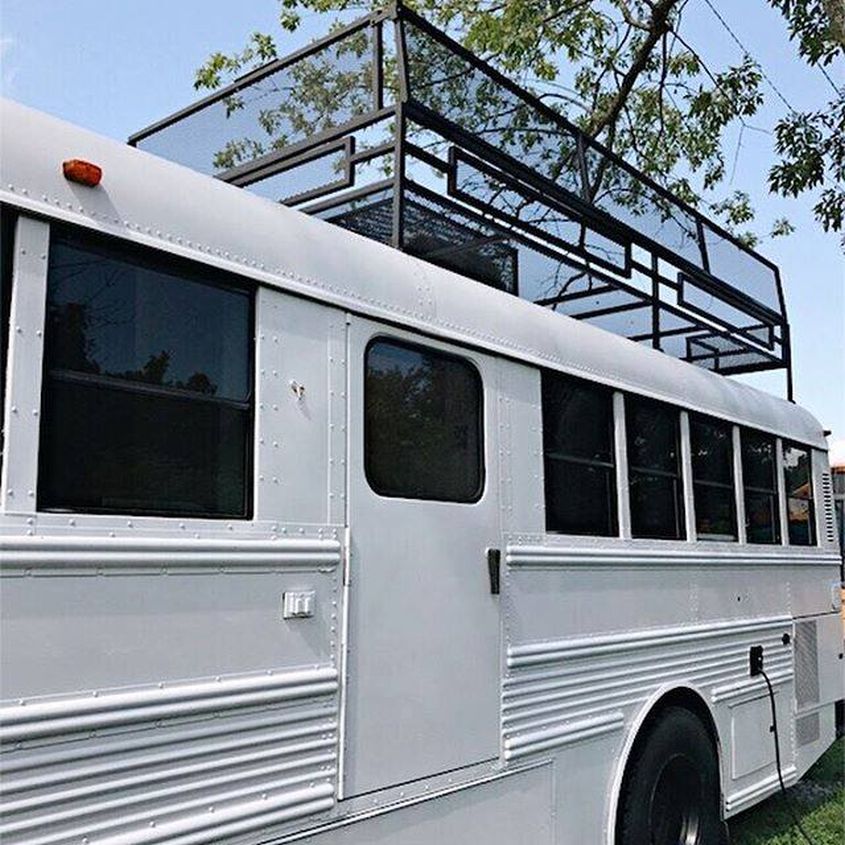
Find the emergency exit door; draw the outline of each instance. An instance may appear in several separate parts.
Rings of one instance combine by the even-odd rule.
[[[354,317],[349,327],[349,467],[348,516],[350,529],[349,604],[343,794],[350,797],[498,757],[500,650],[499,605],[486,550],[500,546],[495,408],[496,359]]]

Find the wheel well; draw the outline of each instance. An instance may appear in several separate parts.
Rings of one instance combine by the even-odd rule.
[[[710,737],[717,756],[719,776],[721,781],[721,746],[717,729],[711,713],[703,698],[693,689],[681,687],[668,691],[651,704],[649,711],[640,724],[626,759],[620,782],[620,791],[625,788],[624,785],[630,771],[653,726],[659,721],[663,713],[668,709],[674,707],[684,708],[697,716],[705,727]],[[613,830],[618,833],[619,813],[619,805],[614,806]],[[614,842],[619,838],[614,835]]]
[[[647,716],[640,726],[638,733],[629,756],[630,760],[644,741],[652,725],[657,721],[665,710],[670,707],[681,707],[690,711],[696,715],[706,727],[719,757],[721,760],[719,737],[712,715],[707,705],[698,693],[688,688],[677,688],[667,692],[653,704]]]

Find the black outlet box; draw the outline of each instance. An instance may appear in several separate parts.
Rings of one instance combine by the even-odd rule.
[[[751,677],[755,677],[761,674],[763,670],[763,647],[760,645],[755,645],[750,647],[749,656],[749,672]]]

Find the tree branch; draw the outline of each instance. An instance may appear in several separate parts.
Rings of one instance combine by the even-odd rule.
[[[661,39],[670,29],[669,16],[681,0],[659,0],[653,7],[652,15],[648,23],[647,33],[622,79],[618,90],[605,109],[590,120],[586,128],[587,133],[595,137],[607,128],[615,124],[637,80],[646,67],[653,50]]]

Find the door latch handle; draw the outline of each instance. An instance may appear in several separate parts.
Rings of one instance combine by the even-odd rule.
[[[500,580],[501,550],[494,548],[487,548],[487,559],[488,571],[490,582],[490,591],[492,595],[500,595]]]

